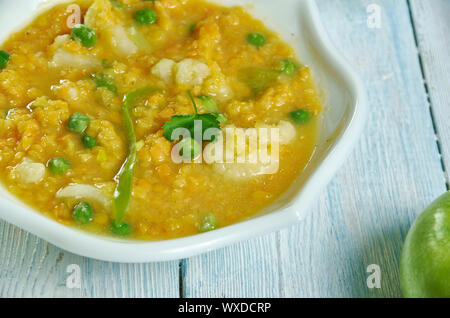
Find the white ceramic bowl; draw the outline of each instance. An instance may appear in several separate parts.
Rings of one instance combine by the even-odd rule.
[[[313,0],[234,0],[222,1],[216,0],[219,4],[236,5],[244,5],[256,17],[264,21],[268,27],[276,31],[295,48],[300,60],[312,68],[314,78],[323,98],[323,103],[326,109],[323,114],[322,129],[319,145],[305,173],[301,175],[284,195],[271,206],[249,220],[210,232],[193,236],[165,241],[147,242],[125,240],[95,235],[62,225],[29,208],[0,186],[0,217],[70,252],[102,260],[121,262],[140,262],[163,261],[183,258],[209,251],[233,243],[282,228],[300,221],[304,217],[312,203],[334,175],[359,137],[366,121],[367,108],[365,96],[361,83],[349,67],[346,61],[339,55],[331,44],[320,22],[318,11]],[[21,28],[39,12],[60,1],[30,0],[0,1],[0,42],[4,41],[11,33]]]

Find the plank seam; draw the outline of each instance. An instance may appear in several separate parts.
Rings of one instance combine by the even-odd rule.
[[[446,165],[444,161],[442,150],[441,141],[439,130],[437,126],[436,119],[433,109],[433,103],[431,99],[427,76],[426,75],[420,46],[417,34],[416,26],[411,8],[411,4],[410,0],[406,0],[408,8],[414,39],[417,50],[418,57],[420,68],[421,73],[423,80],[427,100],[433,128],[436,139],[436,143],[438,151],[440,157],[441,165],[445,181],[447,191],[450,191],[450,181],[447,174],[447,170]]]
[[[184,259],[183,259],[179,261],[179,298],[185,298],[184,285],[184,268],[186,265],[186,263]]]
[[[284,298],[286,297],[286,295],[284,285],[284,275],[282,263],[281,258],[282,257],[281,252],[281,232],[279,231],[277,232],[276,233],[276,247],[277,251],[278,263],[279,273],[278,271],[279,279],[279,288],[280,296]]]

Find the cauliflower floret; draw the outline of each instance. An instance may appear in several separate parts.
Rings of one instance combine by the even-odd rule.
[[[231,88],[228,84],[227,80],[224,74],[220,73],[216,73],[206,80],[203,85],[203,91],[208,95],[214,96],[216,100],[220,102],[225,102],[233,98],[233,92]]]
[[[164,80],[168,84],[172,82],[175,76],[175,82],[180,85],[187,85],[191,86],[200,85],[203,83],[204,79],[208,77],[211,73],[209,67],[205,64],[197,60],[187,58],[177,63],[172,60],[168,59],[163,59],[158,62],[152,69],[152,74],[159,77]]]
[[[111,201],[97,188],[91,185],[79,184],[72,184],[60,189],[56,194],[56,198],[75,199],[77,200],[82,199],[88,199],[93,200],[101,204],[107,208],[110,206]]]
[[[84,23],[98,32],[103,34],[116,54],[123,56],[127,56],[135,54],[138,52],[138,47],[130,38],[131,35],[123,25],[120,25],[119,20],[113,13],[111,4],[109,0],[95,0],[86,13]]]
[[[161,60],[152,68],[152,74],[162,79],[167,83],[171,83],[173,79],[173,72],[174,66],[177,64],[173,60],[165,58]]]
[[[270,132],[265,136],[262,135],[261,131],[256,129],[251,131],[237,130],[230,134],[226,133],[226,138],[236,138],[234,143],[231,148],[221,135],[216,142],[207,145],[203,153],[205,162],[212,165],[215,170],[227,178],[244,181],[255,176],[276,173],[279,166],[279,160],[278,145],[272,145],[273,140],[271,139]],[[255,138],[250,138],[252,136]]]
[[[117,54],[124,56],[132,55],[138,53],[138,48],[134,42],[130,39],[129,35],[124,27],[119,25],[115,25],[117,26],[112,27],[110,31],[110,41],[111,45]]]
[[[231,137],[235,139],[233,146],[229,147],[222,135],[218,138],[216,142],[208,144],[203,153],[205,162],[212,165],[214,169],[225,177],[237,180],[245,180],[252,177],[260,175],[276,173],[279,167],[279,145],[286,145],[292,142],[297,133],[293,124],[287,121],[281,121],[276,125],[256,125],[256,130],[247,130],[244,138],[238,137],[240,130],[236,130],[230,135],[226,133],[226,139]],[[274,136],[270,129],[277,128],[279,134]],[[262,130],[266,128],[269,130]]]
[[[209,67],[205,64],[199,61],[192,59],[184,59],[184,60],[176,64],[175,69],[176,74],[175,79],[177,84],[185,85],[189,85],[193,86],[202,84],[204,79],[210,75]]]
[[[278,125],[256,125],[257,128],[278,128],[279,130],[279,141],[281,145],[286,145],[290,143],[295,137],[297,133],[293,124],[287,121],[280,121]]]
[[[76,68],[89,69],[101,67],[101,62],[93,56],[89,56],[70,52],[65,49],[64,45],[67,41],[71,41],[70,36],[66,34],[56,37],[54,42],[52,45],[52,49],[54,49],[54,54],[52,60],[49,64],[51,67],[60,68],[68,68],[72,67]]]
[[[27,158],[26,157],[23,161],[14,168],[14,172],[16,176],[20,182],[29,184],[30,183],[38,183],[42,181],[45,175],[45,165],[41,163],[34,162]]]
[[[287,121],[280,121],[278,125],[278,127],[280,130],[280,143],[284,145],[288,144],[295,138],[297,133],[293,124]]]
[[[52,47],[56,49],[63,48],[66,42],[70,41],[70,35],[66,34],[64,34],[56,37],[53,44],[52,43]]]
[[[68,52],[60,48],[53,57],[51,64],[52,67],[61,68],[70,67],[86,69],[91,69],[96,68],[101,66],[101,64],[96,58],[81,55]]]

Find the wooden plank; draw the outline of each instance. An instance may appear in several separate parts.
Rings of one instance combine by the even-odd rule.
[[[445,191],[445,185],[417,53],[407,3],[403,1],[381,0],[375,1],[317,0],[324,21],[332,39],[361,75],[368,89],[370,108],[370,117],[365,134],[356,150],[324,194],[308,219],[294,229],[282,231],[280,239],[282,270],[282,283],[286,296],[372,297],[377,296],[400,297],[398,274],[398,266],[402,243],[413,219],[427,204]],[[366,22],[367,18],[366,7],[375,2],[382,11],[381,29],[368,29]],[[380,265],[381,272],[381,289],[370,290],[366,283],[368,275],[365,270],[372,264]]]
[[[257,238],[216,251],[196,257],[191,258],[183,261],[183,297],[281,297],[277,242],[277,233],[272,234]]]
[[[411,9],[419,48],[432,109],[437,135],[447,179],[447,187],[449,187],[450,173],[450,127],[449,123],[450,117],[450,40],[449,36],[450,32],[450,25],[449,21],[450,13],[450,2],[447,0],[435,0],[431,2],[416,0],[410,0]]]
[[[179,297],[179,267],[178,262],[174,262],[147,264],[123,264],[104,262],[78,256],[62,250],[1,220],[0,225],[0,298],[9,297]],[[72,264],[78,265],[80,269],[81,288],[68,288],[66,282],[73,270],[67,272],[68,266]]]

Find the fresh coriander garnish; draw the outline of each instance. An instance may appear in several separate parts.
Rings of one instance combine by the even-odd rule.
[[[218,112],[218,106],[214,99],[211,97],[207,95],[200,95],[196,97],[201,101],[201,104],[207,112],[211,112],[214,113]]]
[[[202,121],[202,137],[207,129],[212,128],[220,129],[220,123],[217,117],[217,115],[212,113],[198,114],[197,106],[193,97],[190,91],[187,91],[188,94],[193,104],[195,112],[194,114],[172,116],[170,121],[165,122],[163,126],[164,132],[164,137],[168,140],[173,142],[174,140],[172,134],[176,128],[182,128],[187,129],[190,133],[191,137],[195,136],[194,135],[194,125],[195,121]]]

